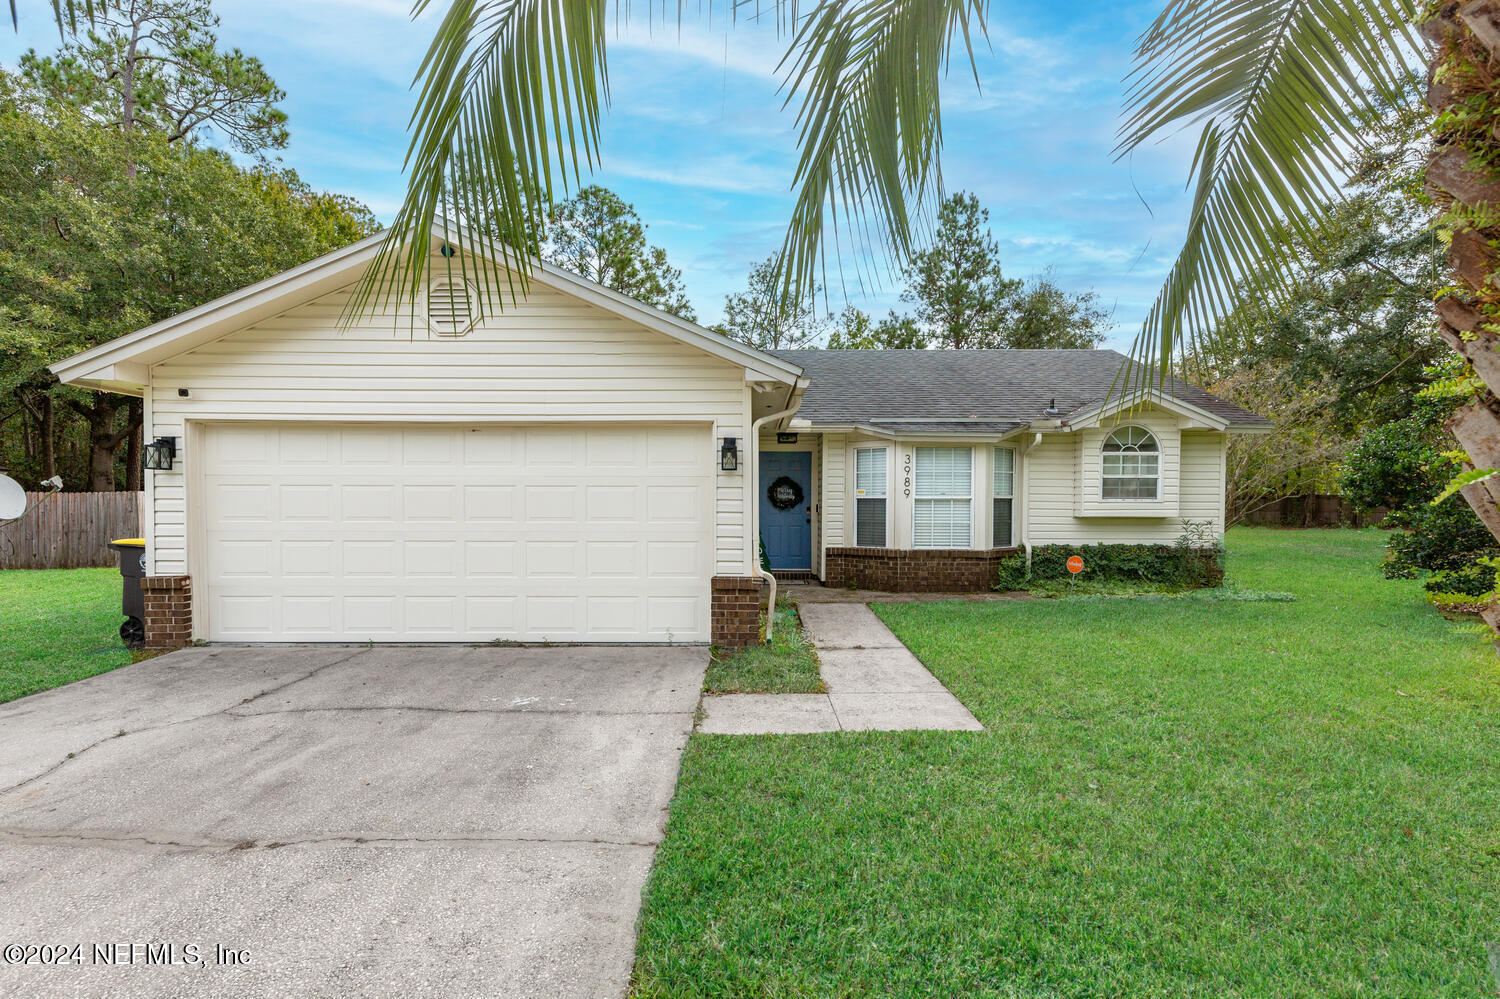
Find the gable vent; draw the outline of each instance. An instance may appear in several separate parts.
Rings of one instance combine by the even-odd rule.
[[[457,337],[465,335],[472,327],[478,315],[477,293],[464,281],[437,280],[429,286],[428,301],[428,322],[432,331],[441,336]]]

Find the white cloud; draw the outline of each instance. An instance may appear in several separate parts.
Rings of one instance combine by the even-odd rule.
[[[792,176],[791,171],[756,163],[742,155],[722,154],[673,163],[657,162],[626,157],[609,157],[603,173],[659,183],[743,195],[786,195]]]

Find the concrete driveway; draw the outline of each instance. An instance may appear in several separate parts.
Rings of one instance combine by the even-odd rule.
[[[0,945],[64,946],[64,953],[3,951],[0,994],[50,995],[451,996],[619,996],[628,984],[641,891],[665,823],[683,746],[691,730],[708,654],[702,648],[224,648],[192,648],[0,707]]]

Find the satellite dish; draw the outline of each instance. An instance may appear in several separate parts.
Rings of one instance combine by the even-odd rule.
[[[0,521],[20,518],[25,512],[27,505],[27,499],[25,491],[21,485],[14,480],[4,475],[0,475]]]

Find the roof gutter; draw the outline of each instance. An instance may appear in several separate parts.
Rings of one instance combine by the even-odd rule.
[[[911,430],[894,430],[865,423],[853,422],[823,424],[797,421],[792,424],[793,429],[803,429],[811,433],[856,432],[891,440],[973,438],[984,440],[1006,440],[1025,432],[1029,428],[1025,422],[1005,431]],[[939,420],[928,422],[949,422]]]

